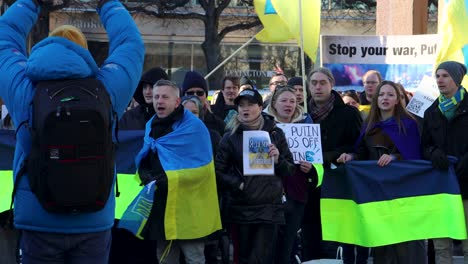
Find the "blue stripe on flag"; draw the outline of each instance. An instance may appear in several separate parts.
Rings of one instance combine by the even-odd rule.
[[[277,14],[277,13],[272,4],[271,0],[267,0],[265,6],[265,10],[264,14],[267,15],[273,14]]]
[[[401,198],[411,197],[443,193],[452,194],[459,194],[460,192],[457,180],[452,165],[448,171],[435,170],[429,161],[416,160],[408,161],[399,161],[393,162],[384,167],[379,167],[376,161],[353,161],[341,166],[334,170],[326,169],[322,185],[322,198],[349,199],[359,204],[371,202],[391,200]]]

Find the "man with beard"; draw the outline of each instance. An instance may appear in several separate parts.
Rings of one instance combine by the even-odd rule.
[[[140,80],[139,84],[134,94],[134,98],[138,103],[140,105],[128,111],[127,111],[119,122],[119,130],[144,130],[146,122],[156,113],[153,107],[153,97],[152,93],[153,85],[159,80],[169,80],[168,76],[164,70],[160,67],[156,67],[151,69],[144,73]]]

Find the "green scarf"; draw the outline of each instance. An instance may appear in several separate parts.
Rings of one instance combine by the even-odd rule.
[[[450,120],[454,117],[455,113],[455,111],[459,103],[464,99],[465,89],[462,87],[460,87],[457,92],[453,97],[449,98],[444,97],[442,94],[438,97],[439,103],[439,109],[444,116],[449,120]]]

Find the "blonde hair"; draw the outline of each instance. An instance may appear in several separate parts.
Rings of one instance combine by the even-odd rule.
[[[49,36],[53,36],[62,37],[67,39],[77,44],[86,49],[88,49],[87,39],[80,29],[74,26],[70,25],[62,25],[53,30],[49,35]]]
[[[270,103],[267,108],[267,112],[274,117],[276,121],[279,121],[277,117],[278,117],[278,112],[276,108],[275,109],[275,104],[277,101],[280,95],[285,92],[289,92],[295,95],[295,89],[288,85],[284,85],[286,86],[277,86],[275,90],[272,95]],[[291,123],[293,123],[302,120],[304,112],[302,106],[300,106],[296,101],[296,104],[293,116],[291,118]]]

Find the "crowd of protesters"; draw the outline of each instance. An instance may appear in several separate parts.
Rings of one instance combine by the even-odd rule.
[[[26,126],[14,126],[28,120],[36,82],[46,80],[96,78],[106,87],[119,120],[113,124],[121,130],[145,130],[144,146],[138,156],[138,176],[141,185],[156,184],[154,202],[142,233],[144,240],[137,239],[129,232],[116,228],[118,221],[113,216],[115,199],[112,195],[103,211],[76,215],[59,215],[42,210],[25,179],[20,182],[14,201],[14,228],[20,230],[19,243],[9,247],[21,253],[21,263],[184,263],[264,263],[287,264],[310,260],[335,257],[337,246],[342,246],[344,264],[366,264],[371,252],[375,263],[427,264],[427,247],[424,240],[409,241],[370,249],[361,246],[323,241],[320,208],[321,191],[317,171],[310,162],[300,161],[295,165],[284,132],[276,125],[280,123],[320,124],[324,168],[355,160],[376,160],[379,166],[386,166],[395,160],[427,159],[431,161],[435,169],[446,170],[451,166],[447,156],[454,156],[459,160],[454,166],[459,182],[463,199],[468,198],[468,142],[464,134],[468,125],[468,99],[461,83],[467,71],[463,64],[448,61],[438,65],[435,74],[440,93],[438,100],[426,111],[424,119],[417,119],[404,108],[409,102],[408,95],[400,84],[384,80],[379,72],[372,70],[363,75],[364,92],[360,94],[350,91],[340,94],[333,89],[336,80],[327,68],[313,69],[308,75],[305,87],[301,76],[289,78],[279,71],[269,81],[270,94],[262,96],[249,78],[228,76],[219,81],[219,92],[212,105],[208,99],[208,85],[202,75],[195,71],[187,72],[180,86],[170,80],[164,69],[155,67],[142,74],[144,47],[136,25],[124,7],[116,0],[100,0],[98,11],[109,34],[110,50],[108,59],[99,69],[87,49],[86,38],[77,28],[70,26],[60,27],[33,49],[30,56],[26,56],[26,37],[38,16],[42,1],[18,0],[0,19],[0,95],[10,112],[0,125],[0,129],[17,129],[17,143],[14,172],[19,172],[31,144]],[[272,177],[261,175],[245,176],[243,165],[243,131],[266,131],[271,139],[266,155],[273,160],[274,173]],[[174,166],[162,151],[180,150],[184,143],[195,155],[197,149],[210,155],[213,177],[209,177],[210,167],[195,177],[176,176],[182,192],[173,204],[173,187],[169,182],[175,178],[167,166]],[[436,263],[451,263],[452,241],[447,238],[434,239]],[[195,216],[190,219],[176,219],[174,205],[194,209],[184,213]],[[0,242],[7,241],[8,219],[0,215]],[[462,241],[463,253],[468,264],[468,242]],[[187,155],[186,162],[198,162],[198,157]],[[468,202],[463,200],[464,209],[468,212]],[[200,201],[206,202],[206,208],[198,206]],[[130,100],[137,106],[127,107]],[[208,204],[216,205],[214,212]],[[175,225],[179,230],[169,232]],[[210,219],[203,224],[199,219]]]

